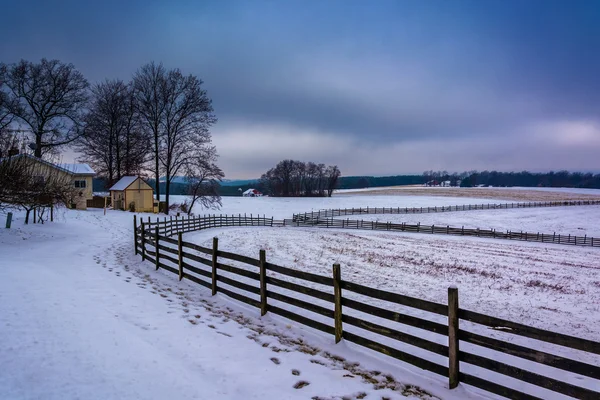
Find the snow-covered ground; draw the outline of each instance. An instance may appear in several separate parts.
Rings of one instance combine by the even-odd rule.
[[[301,399],[380,398],[429,398],[458,399],[479,397],[463,388],[449,391],[443,378],[423,376],[418,371],[405,369],[391,359],[349,344],[334,345],[332,336],[318,334],[277,316],[259,317],[258,311],[219,295],[213,298],[207,290],[162,271],[155,272],[153,266],[133,255],[132,213],[109,211],[105,217],[100,210],[57,212],[57,222],[23,226],[22,215],[17,215],[11,229],[0,229],[0,358],[2,365],[0,376],[0,399],[7,399]]]
[[[534,233],[538,232],[543,233],[583,236],[600,237],[600,206],[575,206],[573,207],[525,208],[489,210],[480,210],[452,212],[415,214],[351,215],[338,217],[342,219],[353,219],[386,222],[415,224],[419,222],[423,225],[437,225],[444,226],[486,229],[495,229],[500,232],[508,230],[517,232],[521,231]]]
[[[393,359],[346,342],[334,345],[333,338],[274,315],[259,316],[258,310],[221,296],[211,297],[208,290],[161,270],[133,255],[132,213],[93,210],[57,212],[57,222],[24,226],[18,213],[10,230],[0,229],[0,356],[4,372],[0,374],[0,399],[140,398],[222,399],[365,398],[427,398],[458,399],[479,398],[483,393],[462,386],[450,392],[446,379],[409,367]],[[445,304],[448,285],[458,284],[461,307],[550,330],[600,341],[600,264],[597,249],[471,238],[300,228],[224,228],[184,234],[184,240],[208,246],[213,236],[219,236],[219,248],[257,258],[259,248],[266,249],[269,262],[330,276],[333,262],[342,263],[342,279]],[[494,203],[498,200],[417,196],[344,196],[328,198],[289,199],[225,197],[220,214],[261,214],[288,219],[294,213],[328,208],[365,207],[418,207]],[[574,215],[584,229],[594,230],[592,216],[585,225],[581,213],[598,207],[567,207],[562,214],[553,209],[491,210],[413,216],[442,218],[439,224],[448,224],[448,218],[463,218],[465,222],[480,212],[479,221],[531,220],[532,227],[563,223]],[[580,378],[515,358],[513,364],[588,388],[595,383]],[[537,348],[597,365],[600,358],[545,346],[539,343]],[[403,328],[393,327],[443,344],[448,338],[408,327]],[[437,362],[445,362],[440,357],[418,349],[380,341]],[[467,366],[465,371],[506,384],[503,378]],[[494,331],[491,335],[529,346],[532,341]],[[400,307],[399,311],[445,323],[441,318]],[[564,398],[546,391],[532,389],[540,398]],[[513,380],[510,385],[529,392],[531,387]],[[485,329],[464,324],[480,334]],[[196,214],[215,212],[195,209]],[[378,304],[391,310],[394,305]],[[391,321],[375,321],[385,326]]]
[[[232,215],[245,214],[264,215],[278,219],[291,218],[294,213],[301,213],[333,208],[386,207],[427,207],[472,204],[505,203],[504,201],[489,199],[441,197],[416,196],[380,196],[342,196],[306,198],[251,197],[222,197],[223,206],[218,210],[204,210],[194,206],[194,212],[198,215],[215,213]],[[170,203],[180,203],[186,200],[187,196],[171,196]]]

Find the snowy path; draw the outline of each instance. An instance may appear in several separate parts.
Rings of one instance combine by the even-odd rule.
[[[213,298],[202,288],[156,271],[131,254],[131,214],[114,212],[105,217],[98,211],[69,212],[61,222],[23,227],[16,221],[16,228],[0,232],[0,361],[3,367],[0,376],[0,399],[166,399],[299,399],[382,398],[432,398],[423,391],[403,383],[422,387],[437,398],[479,398],[461,388],[451,391],[445,389],[445,381],[426,378],[403,369],[391,360],[342,344],[335,346],[332,339],[287,323],[282,318],[258,317],[257,312],[221,297]]]

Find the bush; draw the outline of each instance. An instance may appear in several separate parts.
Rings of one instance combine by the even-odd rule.
[[[129,211],[131,212],[135,212],[135,204],[134,202],[130,202],[129,205]]]

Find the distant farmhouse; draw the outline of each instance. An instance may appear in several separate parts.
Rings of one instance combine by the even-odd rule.
[[[87,201],[93,198],[92,183],[93,178],[96,174],[94,170],[87,164],[54,164],[28,154],[18,154],[11,157],[14,158],[24,158],[33,163],[39,166],[39,174],[40,178],[49,175],[56,170],[60,176],[69,179],[75,189],[74,192],[75,194],[69,206],[76,209],[83,210],[87,210]]]
[[[260,197],[264,195],[259,191],[251,188],[243,192],[243,196],[246,197]]]

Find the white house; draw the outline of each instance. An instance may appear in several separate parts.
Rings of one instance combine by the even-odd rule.
[[[246,190],[242,195],[245,197],[260,197],[264,195],[259,191],[251,188],[251,189]]]

